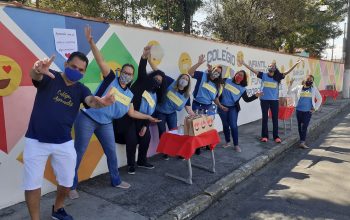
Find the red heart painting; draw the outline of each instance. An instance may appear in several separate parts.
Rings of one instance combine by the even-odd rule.
[[[69,58],[71,54],[72,53],[65,53],[66,58]]]
[[[9,65],[5,66],[2,66],[2,69],[7,73],[9,73],[11,70],[11,66]]]

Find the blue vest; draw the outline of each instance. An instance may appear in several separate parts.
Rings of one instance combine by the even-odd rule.
[[[97,122],[103,124],[107,124],[112,122],[112,119],[116,119],[120,118],[126,114],[128,112],[132,98],[133,98],[133,94],[128,88],[125,90],[119,85],[118,78],[116,78],[113,81],[107,88],[103,94],[104,97],[113,86],[115,88],[114,93],[114,97],[115,95],[116,102],[110,106],[97,109],[95,108],[83,109],[84,112]]]
[[[279,83],[271,77],[268,76],[268,73],[263,73],[261,81],[261,87],[263,94],[264,95],[259,98],[262,100],[278,100],[279,98]]]
[[[176,81],[175,81],[168,87],[166,96],[164,100],[161,104],[157,105],[156,110],[162,113],[166,114],[170,114],[176,111],[181,111],[184,107],[188,99],[182,94],[175,90],[174,87],[176,85]]]
[[[312,103],[312,89],[310,88],[306,89],[308,90],[303,90],[301,91],[299,101],[298,101],[296,109],[299,111],[307,112],[311,110],[313,106]]]
[[[207,105],[212,104],[212,101],[215,100],[218,91],[215,84],[209,80],[207,83],[207,77],[208,77],[206,73],[203,73],[203,75],[200,84],[196,97],[193,99],[202,104],[206,104]],[[197,83],[199,83],[198,81]]]
[[[157,97],[156,93],[149,92],[145,90],[142,95],[142,98],[140,106],[139,112],[149,115],[152,115],[154,112],[156,107],[157,101]]]
[[[228,107],[232,106],[236,105],[235,104],[246,90],[246,88],[233,82],[231,78],[229,78],[225,80],[225,84],[221,97],[221,104],[222,104]]]

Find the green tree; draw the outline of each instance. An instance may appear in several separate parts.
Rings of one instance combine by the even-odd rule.
[[[177,32],[191,33],[193,24],[193,16],[198,9],[203,6],[203,0],[149,0],[148,4],[149,8],[148,9],[147,18],[155,22],[156,24],[164,29],[169,29],[173,30]]]
[[[327,39],[341,35],[341,31],[336,24],[343,20],[346,9],[344,6],[348,0],[293,0],[289,1],[279,0],[211,0],[207,6],[209,16],[203,26],[206,34],[211,35],[224,40],[277,50],[283,50],[292,54],[297,49],[301,48],[305,50],[315,57],[319,57],[321,53],[327,46]],[[328,10],[320,10],[322,5],[328,5]]]

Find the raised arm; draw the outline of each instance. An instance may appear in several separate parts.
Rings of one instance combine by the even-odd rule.
[[[54,55],[49,58],[46,58],[42,60],[39,60],[35,62],[33,67],[30,72],[30,76],[33,80],[37,81],[41,81],[43,79],[43,75],[46,75],[50,77],[51,78],[55,78],[55,76],[51,73],[49,72],[49,68],[55,58],[55,56]]]
[[[206,60],[205,59],[205,55],[203,54],[201,54],[198,59],[198,62],[194,65],[188,70],[188,74],[192,77],[194,76],[194,72],[196,71],[198,67],[202,65]]]
[[[91,28],[92,27],[88,26],[84,28],[86,38],[89,44],[95,59],[104,77],[108,76],[108,75],[110,72],[110,68],[106,62],[104,60],[102,55],[96,45],[91,34]]]
[[[147,73],[146,68],[148,60],[150,57],[150,52],[151,46],[148,46],[144,47],[143,53],[140,60],[138,68],[138,80],[143,80],[147,78]]]
[[[283,73],[281,73],[285,76],[291,72],[299,63],[303,61],[304,60],[298,59],[296,63],[287,71]]]
[[[259,71],[258,71],[254,69],[248,65],[243,61],[242,64],[248,69],[255,74],[258,75]]]

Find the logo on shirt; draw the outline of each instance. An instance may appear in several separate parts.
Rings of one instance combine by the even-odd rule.
[[[238,95],[240,92],[237,88],[227,83],[226,85],[225,83],[225,89],[229,90],[231,92],[236,95]]]
[[[210,91],[211,93],[216,94],[217,91],[215,87],[214,87],[208,83],[204,83],[203,85],[203,89],[204,88]]]
[[[178,106],[180,106],[184,103],[183,102],[176,94],[171,91],[168,91],[167,96],[168,98]]]
[[[275,82],[270,82],[264,81],[264,87],[271,88],[277,88],[277,83]]]
[[[75,104],[72,101],[72,99],[70,95],[64,91],[60,90],[58,90],[55,97],[53,99],[55,102],[60,103],[67,106],[71,107]]]
[[[309,91],[305,91],[300,93],[300,97],[311,98],[312,96],[312,95]]]
[[[155,102],[150,94],[151,93],[149,93],[146,91],[144,91],[142,95],[143,98],[145,98],[149,105],[153,108],[155,106]]]
[[[129,105],[131,101],[131,98],[127,96],[122,93],[117,89],[114,86],[111,90],[112,94],[113,94],[116,101],[121,103],[122,104],[126,106],[130,106]]]

